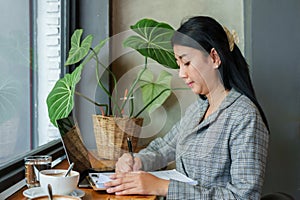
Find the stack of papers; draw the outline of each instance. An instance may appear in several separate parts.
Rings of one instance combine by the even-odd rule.
[[[159,178],[167,180],[174,180],[187,183],[191,185],[197,185],[197,181],[194,180],[188,177],[174,169],[172,170],[167,170],[150,172],[148,172],[157,177]],[[102,189],[106,189],[104,185],[104,183],[111,181],[112,179],[109,178],[110,175],[114,173],[107,173],[103,172],[105,173],[89,173],[89,176],[92,182],[93,188]]]

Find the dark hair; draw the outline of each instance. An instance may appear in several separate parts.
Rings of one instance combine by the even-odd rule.
[[[267,120],[263,111],[256,98],[252,83],[251,82],[248,65],[245,59],[238,48],[235,44],[231,52],[230,49],[228,39],[226,33],[221,25],[217,21],[212,18],[205,16],[196,16],[198,17],[193,17],[184,22],[177,31],[176,30],[172,39],[172,45],[177,44],[179,45],[191,47],[205,52],[210,53],[212,48],[216,49],[221,60],[221,64],[218,68],[224,85],[225,89],[229,89],[233,88],[239,92],[247,96],[257,107],[267,128],[268,128]]]

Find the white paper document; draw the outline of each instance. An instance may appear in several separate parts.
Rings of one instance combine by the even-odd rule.
[[[160,178],[168,180],[173,179],[171,180],[176,180],[182,182],[189,183],[191,185],[197,185],[197,181],[194,180],[179,172],[175,169],[171,170],[166,170],[160,171],[148,172]]]
[[[197,185],[197,181],[194,180],[188,177],[174,169],[172,170],[164,170],[160,171],[148,172],[155,176],[162,179],[170,180],[170,179],[179,181],[187,183],[191,185]],[[104,183],[111,181],[112,179],[109,178],[110,175],[114,173],[89,173],[89,175],[96,187],[97,188],[105,188]]]

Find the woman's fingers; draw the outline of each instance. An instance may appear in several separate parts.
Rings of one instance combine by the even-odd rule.
[[[125,153],[119,158],[116,164],[116,169],[114,170],[118,173],[122,172],[126,172],[137,171],[142,169],[142,163],[140,158],[136,157],[134,157],[134,161],[131,154],[127,153]]]
[[[124,172],[128,172],[132,171],[132,167],[129,165],[119,165],[121,166],[116,166],[115,172],[116,171],[118,173]]]
[[[112,179],[122,179],[126,177],[130,177],[135,176],[139,173],[142,173],[138,171],[139,172],[126,172],[128,173],[124,172],[117,173],[110,175],[111,180]]]
[[[133,162],[134,164],[132,157],[129,153],[126,153],[122,155],[118,160],[116,164],[116,172],[128,172],[132,171],[133,167]]]
[[[169,181],[158,178],[151,174],[141,171],[136,171],[138,172],[122,173],[117,173],[110,176],[110,178],[114,180],[105,184],[106,187],[108,187],[107,192],[110,193],[116,193],[117,195],[132,194],[155,194],[165,196],[167,192]]]
[[[133,188],[134,188],[134,178],[136,173],[132,172],[133,173],[117,173],[110,176],[111,179],[113,179],[112,181],[105,183],[105,187],[108,187],[107,191],[108,193],[112,193],[120,191],[127,190]]]
[[[141,193],[137,193],[140,192],[135,189],[135,188],[132,188],[128,189],[120,191],[116,191],[115,194],[118,195],[123,195],[138,194],[143,194]]]
[[[135,187],[130,183],[132,182],[126,183],[123,182],[122,184],[118,184],[117,186],[108,188],[107,191],[109,193],[114,193],[121,192],[125,193],[125,191],[127,191]]]
[[[138,157],[136,157],[134,158],[133,171],[137,171],[142,170],[142,163],[140,158]]]

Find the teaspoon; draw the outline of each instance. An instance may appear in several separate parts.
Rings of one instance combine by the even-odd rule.
[[[48,184],[48,196],[49,200],[53,200],[52,191],[52,189],[51,184]]]
[[[65,177],[68,176],[68,175],[71,171],[74,165],[74,163],[71,163],[65,175]]]

